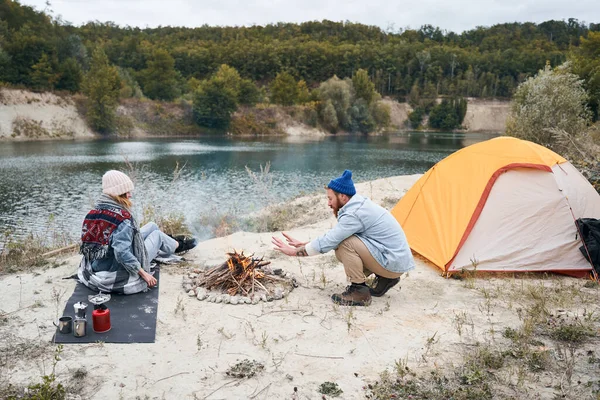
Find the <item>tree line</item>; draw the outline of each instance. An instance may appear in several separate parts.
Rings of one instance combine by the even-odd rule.
[[[255,100],[268,98],[271,102],[285,104],[289,102],[273,83],[278,79],[292,77],[298,92],[293,102],[319,101],[318,93],[309,98],[305,95],[333,77],[352,81],[359,70],[363,69],[378,94],[412,102],[444,96],[450,99],[464,97],[511,97],[519,84],[549,63],[555,67],[569,58],[593,59],[594,54],[581,49],[591,33],[600,32],[600,24],[586,24],[575,19],[538,23],[510,23],[478,28],[458,34],[427,25],[414,29],[387,29],[350,22],[314,21],[297,24],[285,23],[246,27],[164,27],[152,28],[122,27],[110,22],[90,22],[76,28],[48,12],[39,11],[11,0],[0,0],[0,81],[37,90],[62,90],[91,93],[92,82],[85,77],[95,68],[94,60],[108,67],[117,78],[103,76],[106,87],[119,87],[117,97],[146,97],[160,100],[189,99],[198,98],[198,89],[207,90],[207,85],[224,65],[234,69],[242,81],[240,90]],[[587,82],[594,82],[595,69],[580,68],[581,76]],[[444,109],[457,108],[456,118],[460,119],[460,107],[444,104]]]

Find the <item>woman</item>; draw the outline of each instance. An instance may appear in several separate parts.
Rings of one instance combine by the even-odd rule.
[[[159,255],[165,256],[186,251],[196,246],[196,239],[181,236],[172,237],[161,232],[156,224],[151,222],[140,228],[130,211],[132,205],[131,194],[135,186],[128,176],[120,171],[111,170],[102,175],[102,194],[94,209],[89,212],[85,218],[82,229],[82,243],[80,249],[83,256],[78,272],[78,279],[88,287],[96,291],[129,294],[138,293],[156,285],[157,281],[150,272],[150,261]]]

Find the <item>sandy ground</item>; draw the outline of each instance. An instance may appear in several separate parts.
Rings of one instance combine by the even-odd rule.
[[[325,381],[336,382],[343,391],[342,399],[364,399],[364,386],[374,381],[383,370],[393,368],[395,361],[404,359],[412,369],[430,369],[460,361],[464,347],[458,346],[467,337],[483,341],[490,330],[518,325],[518,314],[505,307],[483,312],[484,292],[467,287],[463,281],[441,278],[439,269],[417,257],[417,268],[402,279],[401,283],[382,298],[374,298],[371,307],[336,307],[330,300],[331,294],[342,291],[347,283],[341,265],[332,253],[314,257],[294,258],[284,256],[272,249],[270,233],[239,233],[203,242],[187,255],[191,267],[220,265],[226,258],[225,253],[234,249],[264,257],[295,276],[300,284],[286,299],[255,305],[215,304],[189,297],[182,289],[183,268],[179,266],[163,267],[161,274],[156,343],[152,344],[96,344],[65,345],[62,357],[56,368],[58,381],[72,383],[74,371],[81,368],[88,372],[79,398],[102,399],[322,399],[317,388]],[[63,308],[75,285],[75,281],[60,279],[76,272],[79,256],[74,255],[60,260],[61,266],[36,272],[1,277],[2,297],[0,313],[10,313],[0,325],[0,348],[26,344],[17,356],[4,359],[0,366],[0,379],[19,385],[38,380],[50,367],[52,346],[47,346],[54,332],[52,322]],[[359,192],[389,206],[391,198],[399,198],[420,176],[414,175],[382,179],[357,185]],[[298,220],[298,226],[286,232],[299,239],[310,240],[334,225],[335,219],[327,213],[325,219],[305,217]],[[265,365],[264,371],[249,379],[234,380],[224,373],[227,369],[243,359],[255,360]],[[303,213],[323,215],[324,195],[319,194],[314,199],[314,210]],[[461,332],[455,328],[458,315],[463,315],[466,322]],[[492,279],[485,284],[508,284],[506,280]],[[35,349],[40,346],[49,348],[44,351]]]

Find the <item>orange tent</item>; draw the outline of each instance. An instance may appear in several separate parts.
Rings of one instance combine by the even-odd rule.
[[[412,249],[428,259],[444,271],[449,272],[475,268],[486,271],[560,271],[568,273],[590,271],[591,267],[579,250],[581,243],[578,237],[574,220],[580,217],[600,218],[600,197],[586,179],[564,158],[540,145],[510,137],[500,137],[463,148],[442,160],[424,174],[402,198],[391,211],[402,226]]]

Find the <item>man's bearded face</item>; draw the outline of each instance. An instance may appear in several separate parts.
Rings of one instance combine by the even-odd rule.
[[[339,210],[345,204],[342,204],[342,199],[340,198],[341,194],[337,193],[330,189],[327,189],[328,206],[332,209],[335,216],[337,218]]]

